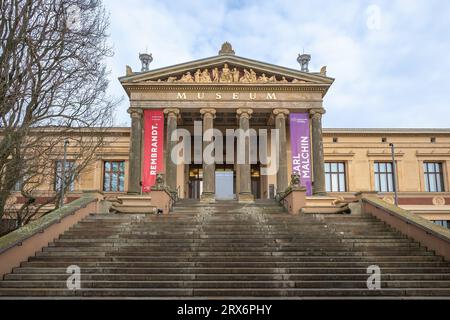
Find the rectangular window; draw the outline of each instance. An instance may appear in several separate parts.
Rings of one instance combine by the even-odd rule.
[[[66,184],[69,186],[68,191],[73,192],[75,188],[74,187],[75,178],[74,175],[75,163],[72,161],[66,161],[65,172],[66,179],[65,180]],[[63,170],[62,171],[63,165],[64,160],[57,160],[55,163],[55,179],[54,190],[58,192],[60,192],[61,191]]]
[[[426,192],[444,192],[444,181],[443,176],[442,163],[436,162],[424,162],[423,166],[424,170],[425,188]]]
[[[375,190],[378,192],[393,192],[394,190],[393,181],[393,177],[392,162],[375,162],[374,164],[375,186]]]
[[[434,221],[430,221],[440,226],[450,229],[450,221],[448,220],[432,220]]]
[[[124,190],[125,161],[104,161],[104,176],[103,191],[108,192],[123,192]]]
[[[22,190],[22,188],[24,184],[24,179],[25,181],[24,177],[20,177],[19,179],[14,186],[12,191],[15,192],[21,192]]]
[[[325,168],[326,190],[328,192],[346,192],[345,163],[343,162],[325,162]]]

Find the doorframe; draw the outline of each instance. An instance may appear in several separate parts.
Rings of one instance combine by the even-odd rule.
[[[216,165],[215,175],[216,185],[217,187],[217,173],[220,172],[228,172],[232,173],[233,186],[231,187],[233,188],[232,193],[233,197],[228,199],[222,199],[218,198],[217,189],[216,187],[215,190],[216,200],[233,200],[237,199],[236,184],[236,172],[234,169],[234,165],[228,165],[224,164],[222,165]]]

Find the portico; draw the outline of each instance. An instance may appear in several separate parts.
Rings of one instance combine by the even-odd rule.
[[[181,198],[195,198],[210,202],[230,194],[241,202],[251,202],[255,199],[265,199],[272,198],[286,190],[292,170],[290,114],[308,114],[308,124],[311,137],[311,157],[313,190],[315,195],[323,195],[325,191],[324,164],[321,117],[324,113],[323,98],[334,80],[326,76],[324,67],[320,73],[303,72],[235,56],[233,51],[225,44],[218,56],[155,70],[136,73],[127,68],[127,75],[120,79],[130,98],[130,113],[132,117],[132,139],[130,153],[129,193],[140,194],[143,173],[142,160],[146,151],[143,137],[145,129],[143,114],[147,111],[161,111],[164,115],[164,165],[158,170],[164,174],[167,186]],[[230,130],[245,132],[249,130],[256,132],[256,137],[246,136],[241,140],[236,137],[231,148],[227,143]],[[186,134],[190,134],[189,149],[174,155],[174,147],[186,139]],[[212,155],[213,161],[206,160],[204,154]],[[277,171],[267,170],[275,164]],[[201,130],[200,139],[196,135],[197,130]],[[257,141],[255,149],[252,141]]]

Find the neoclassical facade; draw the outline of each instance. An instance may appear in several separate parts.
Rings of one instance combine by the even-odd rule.
[[[217,56],[150,71],[146,62],[141,72],[134,72],[127,66],[127,74],[119,79],[129,98],[130,106],[131,128],[112,128],[107,133],[107,143],[99,150],[95,159],[71,184],[69,198],[75,198],[84,190],[101,190],[112,203],[124,195],[146,195],[155,182],[157,174],[163,174],[164,182],[178,198],[209,201],[232,200],[248,202],[275,198],[289,186],[292,173],[300,173],[304,179],[301,183],[309,187],[307,201],[321,200],[331,203],[341,199],[352,202],[357,192],[375,192],[387,202],[394,202],[394,181],[397,188],[400,206],[438,223],[450,226],[450,129],[322,129],[322,118],[325,114],[324,98],[334,80],[326,75],[326,67],[317,73],[307,71],[307,65],[302,64],[303,71],[290,69],[236,56],[230,45],[225,44]],[[235,136],[229,146],[226,132],[251,129],[256,132],[257,148],[248,148],[251,139],[244,139],[244,149]],[[38,199],[54,193],[57,185],[56,172],[61,159],[55,159],[55,177],[51,177],[40,187]],[[217,162],[205,162],[202,156],[213,148]],[[174,152],[182,140],[191,142],[181,153]],[[69,146],[68,161],[76,157],[77,150]],[[392,161],[390,143],[395,145],[395,167]],[[270,170],[274,163],[277,170]],[[20,200],[20,192],[15,197]]]
[[[206,200],[235,198],[241,201],[268,198],[286,190],[292,171],[289,115],[300,113],[309,115],[308,127],[311,153],[308,158],[311,174],[312,195],[322,195],[326,193],[325,187],[324,156],[322,136],[322,117],[325,112],[323,100],[334,79],[327,77],[325,67],[318,73],[303,72],[236,56],[228,43],[224,45],[217,56],[150,71],[134,73],[127,67],[127,75],[119,79],[130,99],[131,131],[129,182],[129,193],[139,194],[142,188],[143,160],[145,151],[144,134],[144,114],[146,110],[162,111],[165,116],[164,172],[167,185],[182,198],[198,198]],[[277,129],[277,151],[268,148],[267,156],[271,155],[278,167],[277,173],[263,175],[264,167],[268,163],[261,158],[261,137],[258,135],[258,160],[251,163],[199,163],[192,160],[190,164],[176,164],[171,158],[171,151],[178,142],[171,139],[175,130],[184,129],[194,135],[194,124],[201,122],[203,133],[212,128],[218,130],[225,136],[227,129],[254,130],[258,133],[262,130],[268,130],[267,145],[272,143],[271,129]],[[209,141],[203,139],[203,150],[210,144],[217,144],[217,138]],[[236,153],[243,152],[237,149],[223,151]],[[246,148],[244,152],[252,152]]]

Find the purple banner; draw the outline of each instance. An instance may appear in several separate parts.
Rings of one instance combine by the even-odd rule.
[[[306,196],[312,196],[312,181],[311,158],[311,149],[309,117],[309,113],[294,113],[290,115],[290,127],[291,141],[292,163],[292,172],[300,175],[301,185],[306,187]]]

